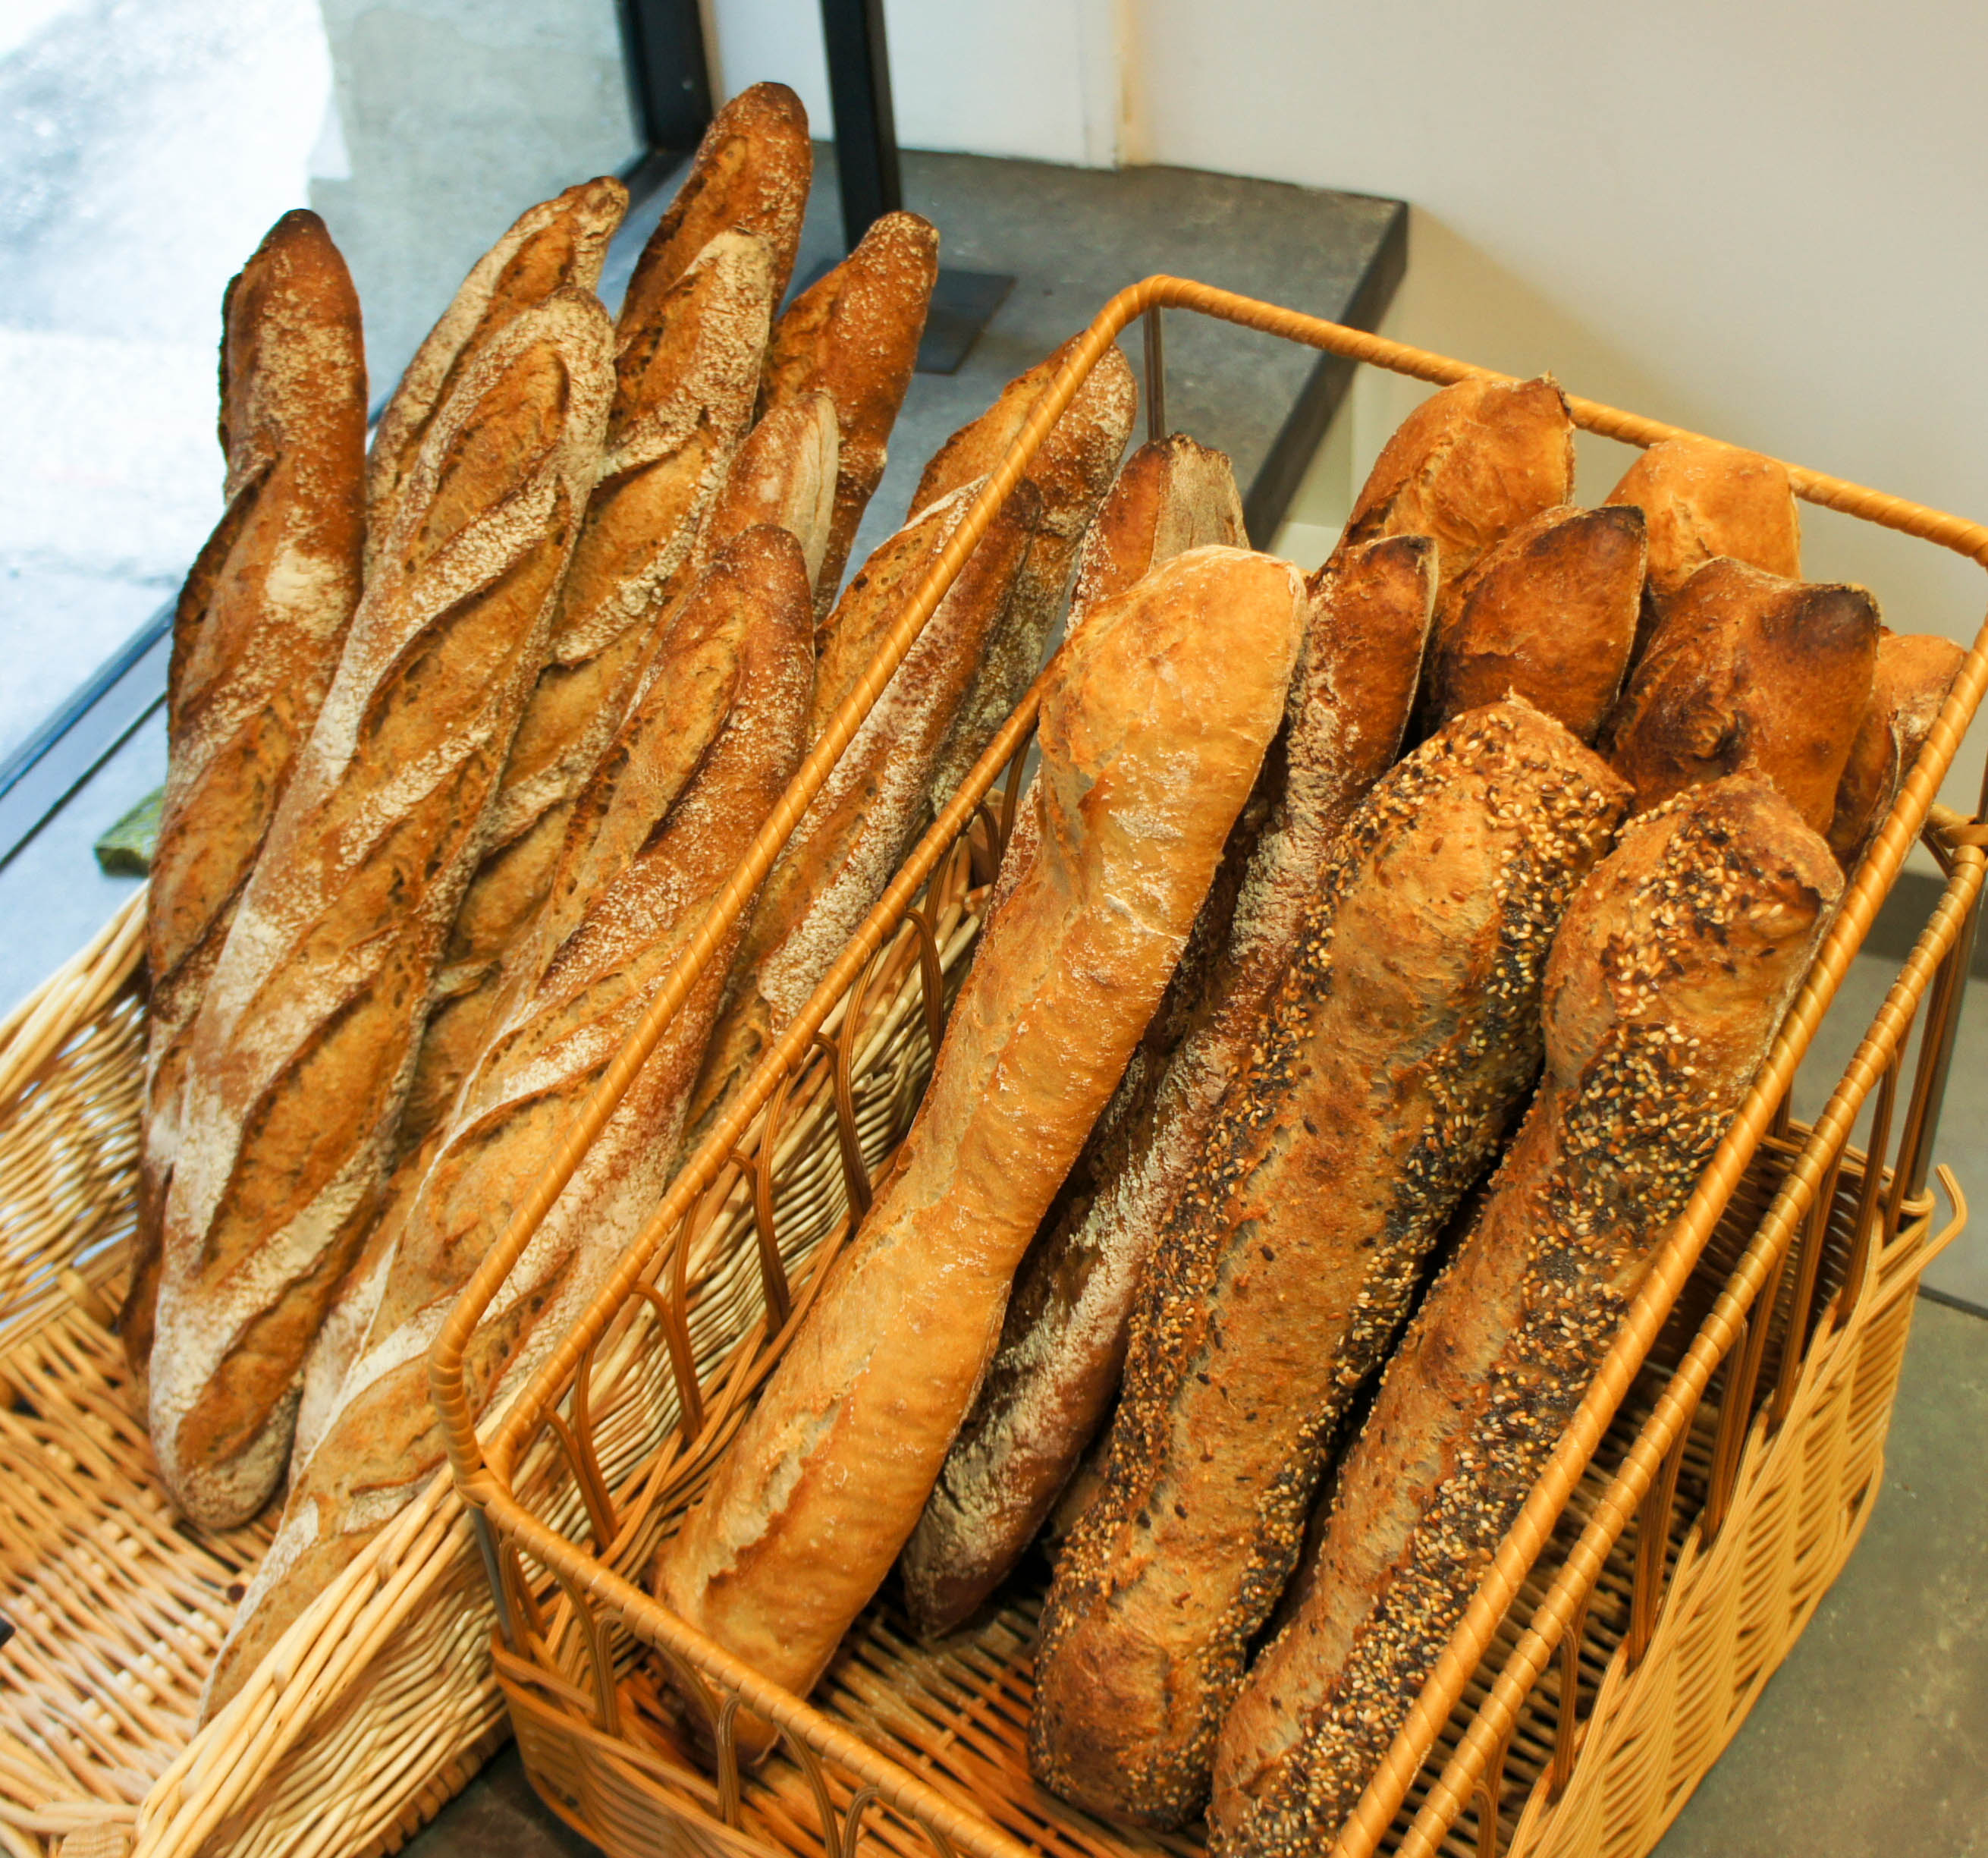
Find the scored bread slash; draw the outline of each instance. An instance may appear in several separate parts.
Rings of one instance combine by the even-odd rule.
[[[1966,654],[1957,643],[1939,635],[1896,635],[1882,628],[1874,664],[1871,693],[1847,758],[1827,835],[1831,848],[1846,872],[1853,868],[1892,805],[1925,741]]]
[[[613,388],[610,325],[591,295],[563,290],[517,316],[475,353],[428,428],[351,626],[336,677],[272,824],[195,1025],[187,1075],[182,1139],[167,1201],[150,1404],[153,1444],[169,1491],[196,1522],[226,1528],[252,1517],[273,1491],[286,1464],[304,1355],[362,1237],[390,1166],[423,1006],[479,843],[482,821],[547,646],[554,594],[570,558],[597,462]]]

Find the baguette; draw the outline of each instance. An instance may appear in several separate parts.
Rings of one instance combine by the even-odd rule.
[[[1608,727],[1614,766],[1635,787],[1635,811],[1647,811],[1688,787],[1753,765],[1775,782],[1814,831],[1828,830],[1848,753],[1870,699],[1879,625],[1876,602],[1861,587],[1797,583],[1723,558],[1700,568],[1666,604],[1662,618]]]
[[[153,1442],[168,1489],[190,1518],[210,1528],[242,1522],[262,1506],[283,1471],[303,1358],[384,1184],[423,1004],[476,851],[483,814],[546,646],[553,600],[593,479],[613,386],[607,320],[592,297],[565,290],[516,317],[473,357],[430,425],[351,628],[336,678],[270,829],[196,1024],[186,1075],[182,1137],[167,1200],[150,1406]]]
[[[815,587],[818,615],[832,611],[860,518],[884,471],[888,436],[910,382],[937,272],[938,235],[929,223],[915,215],[898,211],[873,222],[852,254],[798,296],[779,319],[769,346],[761,392],[762,415],[811,391],[827,391],[836,407],[840,442],[830,540]]]
[[[178,1099],[188,1037],[263,838],[332,678],[359,595],[363,542],[366,384],[359,304],[343,261],[316,214],[296,211],[279,220],[223,296],[221,428],[226,509],[178,597],[168,682],[168,769],[146,905],[147,993],[143,1142],[130,1280],[119,1327],[142,1399],[151,1347],[161,1220],[178,1132]]]
[[[1149,1018],[1280,716],[1296,647],[1301,586],[1288,563],[1212,548],[1182,556],[1096,614],[1064,653],[1042,706],[1039,851],[989,927],[953,1010],[931,1085],[891,1176],[718,1466],[712,1486],[659,1555],[655,1584],[662,1602],[774,1680],[801,1694],[810,1687],[908,1535],[994,1345],[1017,1258]]]
[[[1247,547],[1242,505],[1229,457],[1178,433],[1141,445],[1126,462],[1081,543],[1070,602],[1072,632],[1087,610],[1128,591],[1154,567],[1194,548],[1212,544]]]
[[[952,727],[987,638],[999,627],[1032,535],[1036,492],[1026,484],[1008,499],[840,758],[769,873],[748,926],[686,1123],[686,1151],[701,1140],[733,1090],[806,1000],[888,882],[924,825],[932,767]],[[901,587],[952,532],[979,486],[963,486],[883,547],[850,587],[842,606],[888,599],[894,614],[900,600],[887,586],[901,568]],[[830,628],[823,682],[844,675],[846,628]],[[810,729],[819,733],[825,698],[818,689]]]
[[[752,234],[766,242],[772,260],[772,298],[776,305],[785,297],[796,261],[812,178],[813,152],[806,110],[797,95],[785,84],[764,81],[750,86],[720,108],[704,133],[687,174],[637,259],[624,298],[620,320],[624,327],[651,327],[654,306],[666,296],[713,238],[726,231]]]
[[[1966,655],[1959,645],[1939,635],[1895,635],[1882,629],[1874,662],[1871,695],[1854,735],[1837,793],[1827,837],[1831,849],[1846,871],[1854,867],[1895,800],[1922,747]]]
[[[1635,639],[1645,576],[1644,518],[1636,508],[1577,509],[1562,506],[1545,510],[1522,523],[1488,549],[1458,579],[1432,636],[1420,727],[1424,736],[1464,712],[1514,695],[1524,698],[1591,746],[1617,701]]]
[[[475,355],[514,318],[565,289],[590,293],[599,283],[610,242],[627,209],[627,192],[619,181],[604,177],[575,185],[555,198],[529,208],[471,271],[450,304],[410,361],[377,425],[367,465],[367,577],[380,571],[378,554],[394,530],[397,508],[429,426]]]
[[[1104,353],[1038,448],[1023,476],[1040,495],[1029,550],[1003,624],[989,639],[955,727],[955,735],[939,757],[931,789],[935,813],[943,807],[994,733],[1020,700],[1040,668],[1080,547],[1112,483],[1131,434],[1138,404],[1138,386],[1122,353],[1115,345]],[[1009,383],[986,413],[952,435],[929,462],[911,501],[913,516],[969,480],[997,470],[1037,402],[1080,338],[1076,338]]]
[[[316,1447],[298,1464],[276,1538],[232,1630],[205,1705],[211,1715],[304,1606],[444,1464],[446,1453],[426,1386],[426,1351],[465,1283],[566,1141],[571,1119],[636,1025],[800,759],[811,675],[812,595],[798,543],[779,530],[748,530],[718,557],[685,604],[668,677],[653,681],[617,736],[614,753],[583,797],[553,895],[509,968],[502,1014],[374,1283],[364,1337]],[[499,1408],[582,1313],[664,1190],[684,1102],[722,983],[722,963],[693,990],[550,1212],[471,1345],[465,1376],[479,1413]]]
[[[833,402],[827,394],[815,391],[776,408],[756,424],[735,458],[708,517],[699,530],[693,552],[700,570],[739,534],[762,523],[784,528],[800,541],[812,586],[825,557],[832,519],[839,437]]]
[[[482,1041],[503,953],[539,909],[559,855],[572,804],[606,750],[667,618],[696,566],[696,539],[749,425],[773,304],[772,261],[765,243],[751,234],[725,231],[713,239],[667,293],[649,300],[639,321],[626,311],[618,327],[616,394],[599,475],[558,601],[549,655],[526,705],[485,824],[479,861],[451,928],[401,1122],[401,1149],[410,1151],[444,1115]]]
[[[1824,844],[1766,780],[1740,774],[1691,791],[1634,823],[1574,899],[1548,965],[1545,990],[1547,1077],[1459,1253],[1428,1294],[1345,1461],[1299,1609],[1257,1660],[1221,1736],[1210,1821],[1214,1852],[1263,1858],[1325,1850],[1356,1805],[1612,1341],[1651,1258],[1740,1102],[1814,950],[1841,883]]]
[[[1307,626],[1278,742],[1266,757],[1251,803],[1267,816],[1243,863],[1231,922],[1219,937],[1212,969],[1178,1014],[1188,1028],[1171,1051],[1155,1058],[1152,1033],[1114,1099],[1109,1134],[1094,1142],[1088,1192],[1044,1228],[1020,1271],[996,1355],[903,1556],[904,1585],[915,1624],[927,1636],[951,1630],[979,1606],[1034,1538],[1103,1418],[1117,1385],[1134,1295],[1148,1246],[1205,1144],[1222,1093],[1260,1039],[1263,1011],[1288,965],[1307,905],[1339,830],[1397,755],[1417,685],[1434,592],[1434,549],[1424,538],[1395,537],[1340,551],[1308,587]],[[1141,1068],[1157,1075],[1148,1090],[1136,1081]]]
[[[1574,470],[1574,430],[1564,393],[1550,376],[1519,383],[1472,378],[1441,390],[1412,411],[1384,447],[1351,513],[1343,539],[1354,543],[1395,534],[1427,534],[1439,550],[1439,612],[1445,611],[1455,582],[1492,543],[1541,511],[1571,502]]]
[[[1391,1342],[1430,1249],[1463,1194],[1489,1163],[1540,1064],[1539,987],[1549,946],[1574,885],[1604,851],[1628,796],[1608,767],[1553,721],[1516,700],[1459,717],[1382,779],[1341,838],[1251,1061],[1235,1075],[1151,1254],[1139,1290],[1101,1488],[1062,1548],[1043,1613],[1029,1746],[1036,1778],[1074,1803],[1165,1829],[1184,1824],[1205,1799],[1216,1733],[1299,1551],[1307,1509],[1337,1429]]]

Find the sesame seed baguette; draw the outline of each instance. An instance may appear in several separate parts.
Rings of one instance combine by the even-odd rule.
[[[1417,723],[1418,739],[1466,711],[1515,695],[1529,701],[1591,746],[1618,698],[1634,641],[1645,577],[1642,513],[1631,506],[1587,509],[1558,505],[1526,519],[1486,550],[1456,580],[1431,640],[1428,673]]]
[[[773,300],[776,305],[786,294],[796,260],[811,181],[813,154],[806,111],[797,95],[785,84],[762,81],[751,86],[720,107],[703,134],[685,178],[647,242],[631,276],[620,313],[624,324],[647,324],[652,304],[671,289],[713,237],[726,230],[755,234],[766,242],[773,260]]]
[[[903,1556],[904,1585],[914,1621],[927,1635],[952,1630],[982,1602],[1033,1541],[1105,1414],[1117,1385],[1134,1295],[1149,1244],[1202,1152],[1224,1091],[1259,1044],[1265,1005],[1287,967],[1321,869],[1341,828],[1397,755],[1417,686],[1434,592],[1434,548],[1422,538],[1395,537],[1341,551],[1307,587],[1306,626],[1280,729],[1239,822],[1257,811],[1259,830],[1246,842],[1227,924],[1212,935],[1213,955],[1171,1014],[1184,1029],[1168,1050],[1156,1051],[1151,1027],[1087,1154],[1088,1181],[1032,1246],[1016,1283],[998,1352]],[[1168,991],[1170,1003],[1189,966],[1185,956]]]
[[[446,1455],[426,1383],[426,1352],[465,1283],[559,1151],[572,1117],[635,1027],[803,755],[812,662],[812,595],[799,545],[785,532],[763,526],[742,535],[712,563],[686,605],[673,675],[651,683],[617,739],[614,767],[590,785],[561,872],[542,918],[509,967],[501,1015],[391,1247],[364,1337],[322,1437],[296,1467],[282,1521],[258,1579],[238,1615],[203,1707],[211,1715],[315,1593],[424,1487]],[[686,1095],[717,1005],[722,966],[694,988],[556,1202],[471,1342],[465,1374],[479,1416],[500,1409],[577,1319],[664,1192]]]
[[[776,323],[768,350],[759,401],[762,414],[811,391],[826,391],[837,408],[840,442],[830,540],[815,585],[817,615],[826,617],[834,610],[844,571],[862,515],[885,469],[888,437],[911,381],[938,268],[938,234],[929,223],[915,214],[897,211],[874,221],[851,255],[796,297]],[[827,641],[817,640],[817,656],[827,657]]]
[[[1166,1829],[1185,1823],[1205,1801],[1217,1731],[1298,1553],[1310,1499],[1344,1416],[1391,1343],[1430,1249],[1463,1193],[1486,1169],[1538,1070],[1540,976],[1573,888],[1606,849],[1628,796],[1608,767],[1551,719],[1517,701],[1467,712],[1384,777],[1341,835],[1250,1060],[1231,1081],[1144,1267],[1100,1490],[1061,1548],[1043,1617],[1029,1747],[1036,1777],[1073,1803]]]
[[[996,1340],[1015,1264],[1149,1019],[1281,713],[1300,623],[1301,583],[1289,564],[1238,550],[1209,548],[1182,555],[1094,614],[1063,654],[1041,706],[1039,851],[989,924],[952,1014],[932,1081],[891,1176],[718,1467],[713,1484],[658,1555],[656,1591],[666,1606],[796,1693],[810,1689],[908,1535]]]
[[[1564,394],[1550,375],[1520,383],[1469,379],[1437,391],[1408,415],[1383,448],[1351,513],[1343,540],[1352,543],[1397,534],[1426,534],[1439,551],[1439,615],[1445,611],[1454,583],[1492,543],[1540,511],[1571,502],[1574,472],[1574,429]]]
[[[549,651],[526,705],[485,824],[478,863],[451,927],[401,1125],[401,1152],[410,1152],[445,1114],[482,1043],[504,953],[536,915],[557,861],[572,807],[610,743],[632,693],[698,563],[695,543],[749,425],[773,309],[771,256],[763,241],[747,232],[719,232],[638,322],[625,313],[617,331],[616,392],[599,473],[555,611]]]
[[[367,462],[367,574],[369,580],[378,570],[377,556],[393,530],[398,505],[431,423],[476,354],[512,319],[565,289],[591,292],[599,283],[608,245],[627,208],[627,190],[614,178],[600,178],[571,187],[555,198],[529,208],[470,271],[455,296],[410,361],[379,420]]]
[[[1960,645],[1940,635],[1896,635],[1882,628],[1874,664],[1871,695],[1852,743],[1837,794],[1828,837],[1831,849],[1846,871],[1853,868],[1890,808],[1926,739],[1966,654]]]
[[[890,880],[928,819],[928,800],[934,762],[948,737],[987,639],[1001,624],[1032,537],[1036,492],[1025,484],[1008,499],[838,760],[769,873],[746,928],[685,1125],[685,1151],[695,1146],[774,1038],[800,1009]],[[893,615],[928,557],[952,533],[979,488],[978,480],[942,500],[878,550],[851,585],[841,604],[888,605]],[[830,628],[820,682],[833,685],[852,671],[838,648],[847,631]],[[817,733],[825,719],[825,693],[818,687],[810,729]]]
[[[475,863],[482,818],[548,642],[553,602],[597,465],[613,382],[607,319],[591,296],[564,290],[516,317],[477,352],[430,426],[350,628],[336,675],[272,824],[197,1021],[187,1071],[181,1141],[167,1204],[150,1403],[153,1443],[169,1491],[189,1516],[211,1527],[244,1521],[267,1500],[286,1464],[303,1359],[384,1186],[422,1012],[448,929]]]
[[[1818,834],[1829,830],[1849,752],[1870,702],[1880,624],[1876,601],[1861,587],[1800,583],[1723,558],[1702,567],[1665,605],[1662,619],[1605,730],[1613,764],[1635,789],[1635,811],[1647,811],[1687,787],[1753,765],[1770,778]]]
[[[1029,553],[1004,623],[989,641],[950,742],[939,758],[931,789],[935,812],[942,808],[977,760],[979,750],[1019,702],[1039,670],[1081,544],[1114,482],[1133,426],[1139,395],[1134,376],[1121,351],[1114,345],[1102,356],[1030,461],[1023,478],[1040,493]],[[911,502],[913,516],[965,482],[996,471],[1077,338],[1008,384],[986,412],[952,435],[929,462]],[[1242,541],[1239,523],[1235,536],[1206,536],[1207,541]]]
[[[142,1393],[149,1366],[163,1206],[178,1137],[178,1099],[187,1041],[253,864],[331,679],[359,597],[364,528],[363,475],[366,383],[359,304],[344,262],[316,214],[296,211],[278,221],[223,296],[220,418],[226,509],[180,592],[168,679],[167,779],[147,894],[145,1091],[137,1232],[120,1329],[127,1355]]]
[[[1429,1292],[1341,1467],[1327,1524],[1293,1617],[1258,1657],[1221,1735],[1209,1818],[1214,1852],[1266,1858],[1324,1850],[1354,1807],[1613,1339],[1651,1257],[1743,1098],[1816,945],[1841,882],[1826,847],[1764,779],[1741,774],[1690,791],[1635,822],[1575,895],[1549,961],[1545,987],[1547,1078],[1460,1251]]]

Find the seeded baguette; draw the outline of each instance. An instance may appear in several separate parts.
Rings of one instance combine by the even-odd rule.
[[[1217,1731],[1298,1553],[1307,1511],[1337,1429],[1391,1340],[1431,1246],[1466,1190],[1489,1164],[1540,1064],[1539,988],[1549,946],[1576,884],[1604,851],[1628,796],[1608,767],[1551,719],[1517,701],[1468,712],[1384,777],[1341,836],[1254,1054],[1222,1095],[1203,1150],[1162,1228],[1140,1285],[1100,1489],[1061,1548],[1043,1618],[1029,1745],[1036,1778],[1076,1804],[1165,1829],[1184,1824],[1205,1800]]]
[[[566,290],[516,317],[477,352],[430,426],[350,631],[336,675],[277,813],[196,1023],[184,1085],[183,1136],[168,1196],[149,1403],[153,1443],[168,1490],[190,1518],[207,1526],[230,1526],[250,1518],[272,1493],[286,1460],[303,1357],[364,1230],[390,1166],[421,1010],[476,853],[483,816],[547,644],[553,602],[593,476],[612,390],[609,325],[594,299]]]
[[[1798,583],[1723,558],[1699,569],[1672,598],[1607,729],[1614,765],[1635,787],[1635,811],[1645,811],[1687,787],[1753,765],[1775,782],[1814,831],[1827,831],[1850,750],[1869,702],[1880,624],[1875,601],[1859,587]]]
[[[582,183],[526,211],[472,269],[448,306],[408,364],[375,429],[367,466],[367,578],[379,570],[378,553],[394,529],[397,506],[430,425],[477,353],[516,317],[565,289],[590,293],[598,285],[609,244],[627,208],[627,190],[615,179],[603,178]]]
[[[223,296],[220,433],[225,464],[225,513],[196,561],[178,599],[168,680],[167,779],[147,894],[145,1093],[137,1232],[120,1331],[127,1359],[141,1389],[149,1369],[162,1213],[178,1132],[178,1099],[187,1041],[256,856],[335,670],[359,594],[363,540],[366,381],[358,302],[343,260],[316,214],[296,211],[279,219]]]
[[[1418,726],[1424,736],[1462,712],[1514,695],[1524,698],[1591,746],[1619,696],[1634,641],[1645,578],[1645,542],[1642,513],[1628,506],[1587,510],[1560,505],[1526,519],[1487,550],[1458,579],[1432,638],[1427,682]]]
[[[1575,896],[1550,959],[1546,982],[1547,1078],[1459,1253],[1428,1294],[1341,1468],[1325,1529],[1295,1616],[1259,1657],[1221,1734],[1209,1819],[1212,1850],[1228,1858],[1279,1858],[1329,1847],[1407,1715],[1503,1536],[1600,1365],[1652,1256],[1742,1100],[1810,956],[1841,884],[1825,846],[1767,781],[1740,774],[1689,791],[1635,822]]]
[[[786,533],[762,526],[746,533],[718,557],[686,604],[671,676],[652,682],[620,732],[610,761],[583,796],[553,896],[509,967],[501,1017],[373,1284],[363,1339],[316,1447],[297,1465],[278,1535],[232,1630],[204,1707],[211,1714],[308,1602],[428,1482],[446,1458],[426,1382],[426,1352],[465,1284],[566,1140],[572,1115],[620,1050],[803,753],[812,648],[812,597],[799,544]],[[582,1313],[665,1189],[683,1106],[715,1010],[722,967],[694,989],[569,1183],[472,1342],[465,1376],[478,1415],[501,1407]]]
[[[648,300],[639,320],[626,311],[618,327],[616,392],[599,472],[553,618],[550,649],[521,719],[485,824],[480,859],[452,926],[402,1120],[399,1142],[404,1154],[445,1116],[484,1038],[503,954],[538,910],[558,859],[572,806],[607,749],[668,617],[698,567],[697,540],[749,425],[773,305],[772,258],[764,242],[750,233],[720,232],[666,293]]]
[[[1857,731],[1840,781],[1828,834],[1831,848],[1846,871],[1854,868],[1892,804],[1924,745],[1966,654],[1960,646],[1941,635],[1894,635],[1885,629],[1875,651],[1871,695]]]
[[[991,922],[952,1012],[931,1083],[892,1176],[719,1464],[712,1487],[658,1555],[656,1591],[666,1606],[796,1693],[809,1689],[908,1535],[994,1345],[1016,1262],[1151,1016],[1280,714],[1299,629],[1301,584],[1289,564],[1229,549],[1184,554],[1094,615],[1065,651],[1041,707],[1039,849]]]
[[[1252,800],[1266,817],[1245,859],[1232,916],[1195,995],[1176,1010],[1187,1031],[1170,1051],[1155,1055],[1151,1031],[1093,1142],[1090,1187],[1030,1246],[1007,1311],[999,1348],[902,1558],[905,1592],[915,1624],[926,1635],[950,1630],[984,1601],[1033,1539],[1105,1414],[1118,1379],[1134,1296],[1149,1245],[1205,1146],[1222,1093],[1259,1043],[1263,1009],[1284,973],[1337,834],[1398,753],[1418,683],[1434,593],[1434,548],[1423,538],[1398,537],[1343,550],[1307,586],[1306,628],[1278,740],[1266,756]],[[1141,1072],[1156,1073],[1151,1089],[1140,1088]]]
[[[832,612],[861,516],[884,471],[889,435],[911,380],[938,267],[938,235],[927,221],[901,211],[884,215],[872,223],[851,255],[799,296],[779,319],[769,344],[761,393],[762,415],[810,391],[826,391],[836,406],[840,441],[831,537],[815,587],[817,615]],[[817,655],[826,656],[827,641],[817,640]]]

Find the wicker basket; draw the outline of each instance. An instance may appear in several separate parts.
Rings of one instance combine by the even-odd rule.
[[[482,1440],[462,1396],[461,1354],[478,1317],[866,709],[1083,377],[1122,329],[1165,304],[1192,309],[1435,381],[1487,371],[1178,279],[1154,279],[1121,294],[1100,315],[912,601],[864,682],[803,769],[628,1048],[576,1120],[566,1152],[467,1290],[431,1357],[431,1380],[500,1603],[496,1665],[529,1774],[546,1800],[609,1852],[853,1853],[859,1843],[942,1853],[1194,1852],[1196,1844],[1104,1826],[1032,1785],[1023,1753],[1041,1570],[1011,1582],[999,1612],[934,1649],[915,1645],[886,1592],[855,1626],[811,1701],[784,1692],[654,1602],[644,1589],[653,1549],[697,1495],[873,1192],[869,1067],[887,1050],[901,1082],[928,1066],[949,973],[1010,814],[1036,699],[1025,702],[670,1193],[584,1320]],[[1853,1545],[1873,1499],[1917,1273],[1965,1218],[1950,1177],[1952,1218],[1936,1237],[1929,1159],[1983,873],[1983,829],[1930,804],[1988,680],[1984,630],[1899,800],[1862,866],[1748,1100],[1657,1259],[1616,1342],[1336,1850],[1644,1853],[1727,1739]],[[1921,828],[1948,875],[1939,905],[1827,1107],[1812,1129],[1789,1120],[1785,1096],[1796,1065]],[[1988,530],[1794,468],[1800,495],[1988,562]],[[648,1356],[657,1447],[626,1476],[612,1469],[604,1440],[621,1417],[605,1364]],[[1645,445],[1674,429],[1576,399],[1581,426]],[[732,1726],[742,1707],[779,1726],[775,1755],[742,1772]],[[705,1339],[735,1324],[755,1298],[736,1345],[707,1369]],[[865,1029],[880,1000],[910,1044],[883,1046]],[[1846,1140],[1866,1098],[1875,1099],[1866,1149]],[[1920,1059],[1908,1080],[1902,1054],[1922,1017]],[[704,1306],[722,1284],[723,1322]]]

